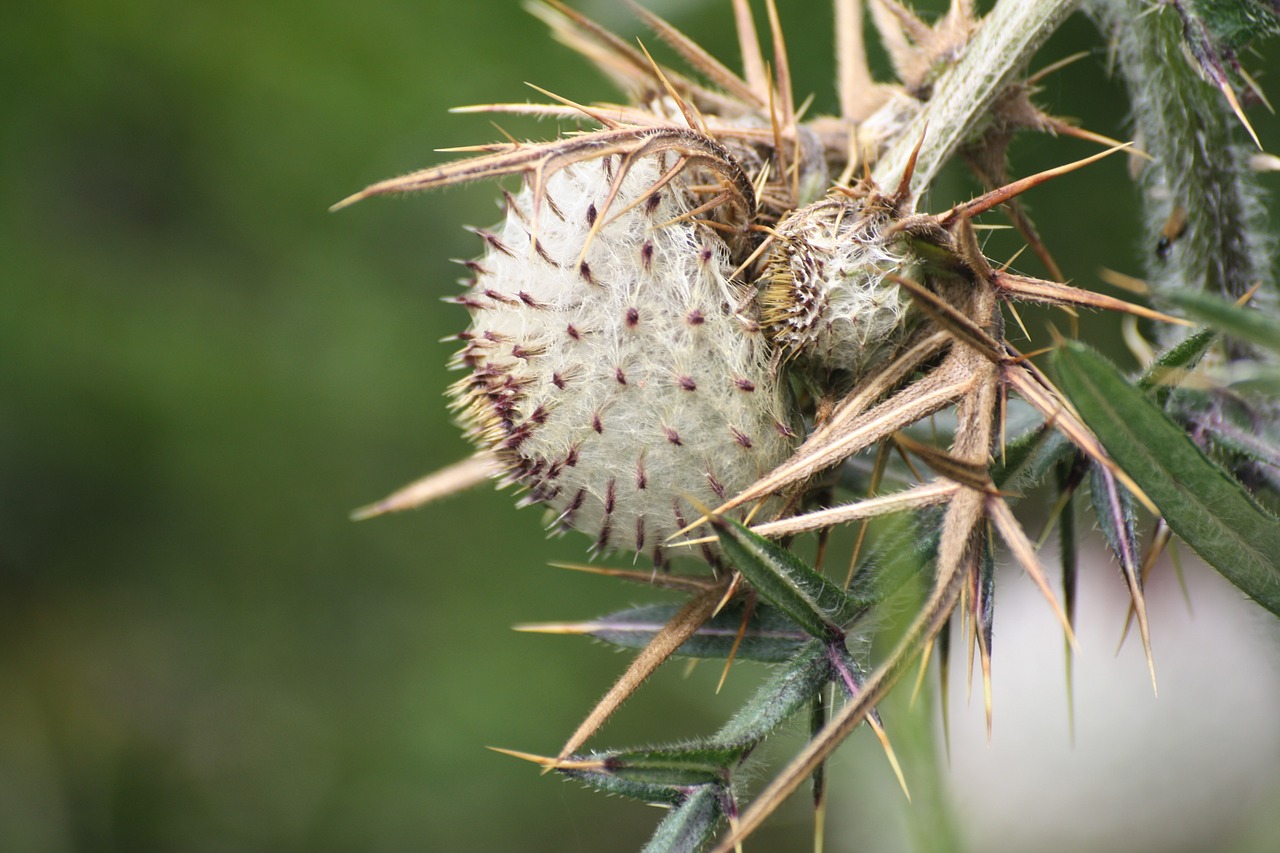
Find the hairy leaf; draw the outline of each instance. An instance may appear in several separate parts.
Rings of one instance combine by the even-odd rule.
[[[768,663],[779,663],[791,660],[810,639],[809,635],[782,611],[768,605],[757,605],[748,620],[746,628],[742,629],[745,605],[735,601],[704,623],[676,650],[675,655],[696,658],[728,658],[733,651],[735,640],[741,629],[742,638],[736,652],[738,658]],[[678,605],[660,604],[636,607],[573,626],[575,633],[585,633],[605,642],[624,648],[644,648],[678,610]]]
[[[1264,0],[1182,0],[1177,6],[1185,18],[1200,24],[1207,39],[1215,52],[1235,51],[1244,47],[1254,40],[1275,34],[1280,30],[1280,23],[1274,3],[1269,3]],[[1198,34],[1189,26],[1188,37],[1194,39]]]
[[[1128,492],[1119,487],[1105,469],[1093,463],[1090,467],[1090,496],[1097,521],[1113,553],[1126,573],[1135,572],[1140,561],[1138,537],[1132,499]]]
[[[726,783],[730,769],[740,761],[746,751],[743,746],[709,746],[696,744],[688,746],[675,746],[623,751],[598,752],[583,756],[571,756],[554,765],[557,771],[601,791],[651,803],[681,803],[688,789],[705,786],[720,786]]]
[[[1179,426],[1121,375],[1118,369],[1092,350],[1074,341],[1055,350],[1052,359],[1059,385],[1103,443],[1110,455],[1154,502],[1169,525],[1199,555],[1252,598],[1280,616],[1280,522],[1257,505],[1237,481],[1206,457]]]
[[[774,670],[769,679],[763,683],[753,696],[711,740],[713,744],[728,746],[757,743],[810,701],[826,686],[832,675],[831,667],[822,641],[811,640],[791,662]]]
[[[1072,445],[1062,434],[1048,425],[1042,424],[1009,441],[1004,447],[991,471],[992,480],[998,488],[1016,493],[1028,490],[1041,482],[1060,460],[1065,458]]]
[[[650,840],[643,849],[643,853],[694,853],[702,848],[711,838],[718,826],[722,811],[721,802],[729,796],[727,792],[712,786],[702,786],[693,791],[679,806],[672,808],[659,824]]]
[[[1269,349],[1280,353],[1280,332],[1273,317],[1255,309],[1239,306],[1227,301],[1204,294],[1191,292],[1169,292],[1163,296],[1197,319],[1210,325],[1225,335]]]
[[[1164,351],[1147,369],[1138,380],[1138,387],[1149,393],[1160,406],[1164,406],[1172,390],[1177,387],[1177,380],[1181,373],[1192,370],[1218,338],[1217,332],[1211,329],[1202,329]]]
[[[731,563],[752,585],[762,597],[784,612],[814,637],[829,640],[842,634],[842,626],[854,618],[856,610],[841,588],[811,568],[785,548],[752,532],[736,522],[721,516],[711,516],[711,521],[724,551]]]
[[[1017,493],[1028,491],[1043,481],[1056,464],[1063,462],[1074,449],[1069,440],[1058,431],[1045,424],[1041,424],[1011,439],[1001,450],[991,472],[992,480],[1000,489]],[[1193,369],[1218,336],[1214,330],[1205,329],[1194,334],[1162,353],[1143,374],[1138,383],[1140,388],[1153,394],[1158,403],[1163,405],[1172,387],[1168,380],[1176,377],[1179,372]]]
[[[1129,492],[1122,488],[1108,470],[1094,463],[1091,467],[1090,493],[1096,517],[1113,553],[1116,557],[1130,593],[1134,613],[1138,620],[1141,637],[1154,688],[1156,680],[1145,601],[1141,568],[1142,560],[1132,497]]]

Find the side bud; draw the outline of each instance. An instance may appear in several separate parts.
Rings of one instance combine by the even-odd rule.
[[[893,273],[912,278],[916,266],[904,235],[892,227],[896,220],[892,210],[872,196],[868,199],[827,198],[794,212],[779,225],[776,245],[767,261],[759,297],[763,326],[783,359],[794,359],[800,368],[847,372],[856,379],[895,350],[909,323],[909,299],[887,275]]]

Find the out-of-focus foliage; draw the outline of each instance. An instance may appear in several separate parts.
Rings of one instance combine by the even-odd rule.
[[[497,135],[482,117],[446,115],[453,104],[525,98],[525,78],[581,101],[612,95],[511,0],[459,3],[228,2],[216,4],[60,1],[12,5],[0,33],[0,849],[284,849],[595,850],[601,832],[634,847],[653,827],[644,810],[530,779],[526,767],[481,749],[488,743],[552,752],[620,666],[618,657],[565,640],[510,634],[513,622],[595,615],[618,607],[613,587],[545,569],[547,560],[581,558],[583,540],[543,541],[537,511],[514,512],[509,497],[482,490],[414,515],[353,525],[347,511],[466,451],[442,405],[449,345],[436,342],[465,322],[461,309],[440,304],[458,274],[447,261],[478,249],[460,224],[485,225],[498,218],[487,187],[327,214],[327,205],[371,180],[440,160],[431,148],[485,141]],[[1089,279],[1099,265],[1134,270],[1138,253],[1123,226],[1135,218],[1121,163],[1110,162],[1037,192],[1034,217],[1071,277]],[[1044,102],[1100,132],[1122,135],[1123,103],[1096,55],[1045,81]],[[711,730],[718,712],[688,705],[689,686],[664,673],[609,728],[615,743],[669,736],[674,689],[690,735]],[[816,110],[833,107],[826,3],[786,7],[798,92],[816,91]],[[720,56],[733,57],[724,3],[661,9]],[[1030,138],[1015,150],[1014,174],[1078,157],[1082,143]],[[1073,20],[1045,50],[1043,64],[1099,42],[1086,21]],[[959,176],[938,184],[927,206],[936,211],[975,190]],[[601,1],[587,10],[628,34],[641,31],[625,12]],[[730,679],[725,707],[736,707],[752,685]],[[510,121],[517,135],[551,136],[556,128]],[[1015,240],[997,234],[987,254],[1013,254]],[[1256,118],[1261,137],[1277,139],[1274,121]],[[716,672],[696,672],[710,698]],[[1038,334],[1045,317],[1024,316]]]

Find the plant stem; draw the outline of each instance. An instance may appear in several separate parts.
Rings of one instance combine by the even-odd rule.
[[[924,137],[911,182],[912,196],[916,197],[932,183],[938,172],[960,146],[979,132],[991,106],[1019,77],[1031,57],[1068,15],[1079,6],[1080,0],[1002,0],[983,20],[982,28],[967,47],[962,58],[938,79],[928,102],[877,163],[873,171],[876,182],[883,187],[895,187],[907,166],[913,147]]]
[[[1135,138],[1153,159],[1142,164],[1140,179],[1145,220],[1143,241],[1147,280],[1155,293],[1184,290],[1237,299],[1255,283],[1268,278],[1267,241],[1257,179],[1247,160],[1252,152],[1243,138],[1243,128],[1220,91],[1204,79],[1187,54],[1182,21],[1173,5],[1152,6],[1138,0],[1095,0],[1094,9],[1103,29],[1112,40],[1117,68],[1131,98]],[[1178,231],[1174,226],[1185,214],[1185,226],[1174,240],[1160,244]],[[1275,297],[1268,287],[1263,289],[1268,303]],[[1164,334],[1177,334],[1174,327],[1165,327]]]

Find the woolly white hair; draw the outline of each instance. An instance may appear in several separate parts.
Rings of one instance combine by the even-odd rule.
[[[685,174],[650,194],[670,163],[657,154],[631,163],[615,197],[604,209],[620,158],[612,157],[571,165],[552,174],[539,195],[529,188],[509,200],[500,234],[481,233],[487,243],[469,292],[458,300],[470,308],[473,322],[457,360],[473,372],[455,387],[463,421],[478,444],[495,451],[507,468],[507,479],[528,487],[527,501],[549,504],[558,527],[578,529],[595,536],[595,551],[650,549],[657,564],[664,563],[663,540],[701,514],[694,504],[718,505],[785,460],[798,442],[787,387],[772,371],[769,347],[754,316],[752,296],[730,280],[729,250],[715,230],[682,218],[694,207]]]

